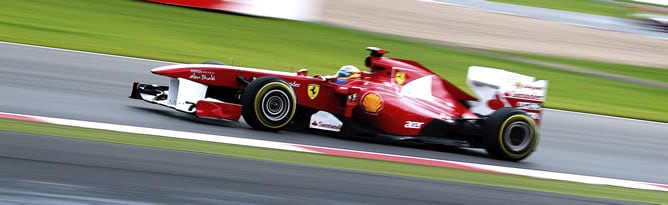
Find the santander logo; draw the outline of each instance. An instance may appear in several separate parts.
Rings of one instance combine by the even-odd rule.
[[[333,129],[337,129],[337,130],[341,128],[343,126],[339,125],[329,124],[325,122],[319,121],[313,121],[312,120],[311,125],[317,127]]]
[[[498,93],[496,93],[494,99],[490,99],[487,103],[487,105],[490,109],[495,110],[497,110],[501,108],[506,106],[506,103],[503,102],[506,100],[501,99]],[[508,95],[507,92],[506,95]]]

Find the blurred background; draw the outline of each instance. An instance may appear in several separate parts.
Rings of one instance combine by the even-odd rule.
[[[668,184],[665,149],[668,130],[668,2],[664,0],[239,0],[232,1],[208,0],[1,0],[0,6],[0,65],[0,112],[10,112],[267,140],[484,164]],[[584,199],[569,197],[573,195],[619,200],[623,203],[668,203],[666,193],[595,185],[563,185],[559,182],[438,169],[430,167],[258,149],[237,146],[140,136],[20,122],[0,119],[0,204],[374,204],[447,204],[452,197],[458,202],[478,204],[496,203],[521,204],[586,204]],[[127,102],[128,83],[134,80],[164,81],[149,74],[151,68],[171,63],[197,63],[214,60],[230,65],[288,71],[308,68],[310,74],[332,75],[342,65],[351,64],[363,69],[367,46],[375,46],[390,50],[389,57],[415,60],[467,91],[465,80],[468,67],[476,65],[499,68],[549,81],[546,105],[547,113],[538,152],[525,163],[498,162],[466,150],[410,149],[287,132],[273,136],[224,122],[214,122],[144,107]],[[52,138],[43,136],[57,136],[205,153],[206,155]],[[124,56],[120,58],[18,46],[24,44]],[[510,188],[570,194],[565,197],[505,190]],[[453,181],[489,185],[497,188],[449,184]],[[372,177],[349,170],[383,173]],[[476,198],[476,192],[489,193],[489,198]],[[423,178],[393,178],[385,174]],[[249,158],[283,162],[245,161]],[[361,187],[352,191],[341,187]],[[13,196],[29,196],[19,200]]]

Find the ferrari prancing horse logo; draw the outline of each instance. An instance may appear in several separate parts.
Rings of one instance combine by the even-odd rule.
[[[398,85],[402,85],[405,81],[406,75],[404,72],[397,72],[395,75],[395,81]]]
[[[307,92],[308,96],[311,100],[313,100],[318,96],[319,90],[319,84],[309,84],[307,88]]]

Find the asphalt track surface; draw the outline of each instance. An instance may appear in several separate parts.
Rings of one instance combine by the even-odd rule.
[[[658,31],[642,23],[635,20],[597,15],[542,8],[518,5],[487,1],[485,0],[432,0],[435,2],[457,5],[489,11],[533,18],[554,21],[574,25],[596,28],[601,29],[618,31],[636,34],[668,40],[668,34],[664,31]],[[603,4],[608,2],[600,2]]]
[[[468,204],[572,204],[576,205],[613,204],[632,204],[624,202],[502,188],[414,178],[294,165],[236,158],[97,142],[5,132],[0,132],[0,165],[0,204],[200,204],[320,204]]]
[[[135,81],[167,83],[168,79],[148,73],[151,68],[167,64],[163,62],[22,46],[2,43],[0,47],[0,94],[2,98],[0,111],[7,112],[157,128],[275,141],[421,157],[477,163],[631,180],[668,184],[668,165],[668,156],[664,150],[668,145],[668,124],[632,120],[549,110],[545,112],[540,143],[537,152],[524,161],[517,163],[507,162],[490,159],[481,150],[435,150],[379,144],[353,140],[284,131],[277,134],[255,131],[240,123],[202,120],[165,108],[139,101],[128,99],[131,83]]]

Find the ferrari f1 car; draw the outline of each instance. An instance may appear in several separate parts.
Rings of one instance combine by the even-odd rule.
[[[363,61],[370,71],[363,71],[360,77],[341,83],[325,77],[308,75],[308,70],[302,69],[296,72],[284,72],[232,66],[216,63],[170,65],[151,69],[152,73],[170,78],[169,85],[134,83],[130,97],[165,106],[200,117],[237,121],[242,117],[247,124],[257,130],[278,131],[291,124],[302,123],[305,128],[350,135],[361,135],[398,140],[460,147],[483,148],[494,158],[513,161],[523,160],[533,152],[539,142],[539,125],[541,121],[542,105],[545,99],[547,81],[494,68],[471,66],[468,71],[467,83],[478,98],[473,97],[415,61],[384,57],[387,51],[381,48],[369,47],[370,55]]]
[[[664,32],[668,32],[668,9],[659,8],[647,6],[646,7],[640,6],[630,6],[626,8],[628,8],[635,11],[630,15],[630,18],[636,20],[640,24],[646,26],[652,30]]]

